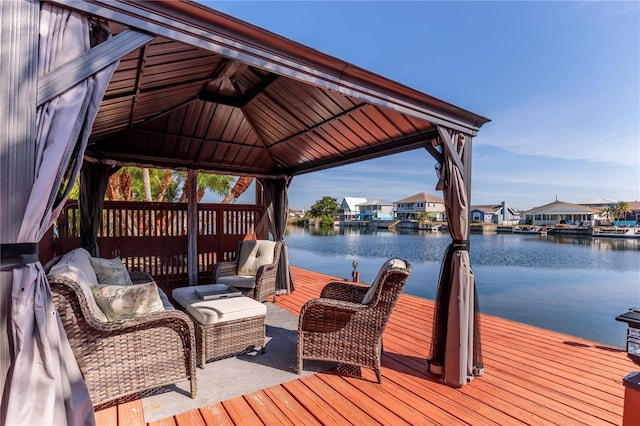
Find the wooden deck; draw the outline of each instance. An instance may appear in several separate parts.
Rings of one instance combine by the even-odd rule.
[[[155,425],[265,425],[360,424],[416,425],[431,424],[511,425],[518,424],[543,425],[551,424],[564,425],[620,425],[622,421],[624,388],[621,381],[625,375],[640,368],[620,349],[486,315],[482,316],[483,348],[485,374],[460,389],[449,388],[425,373],[425,361],[429,351],[432,322],[433,302],[409,295],[402,295],[385,333],[385,352],[383,356],[383,383],[377,385],[374,372],[363,369],[363,378],[344,377],[331,373],[320,373],[151,423]],[[278,298],[279,305],[297,314],[305,301],[318,295],[323,284],[334,278],[293,267],[296,292]],[[141,400],[96,412],[97,425],[144,425]]]

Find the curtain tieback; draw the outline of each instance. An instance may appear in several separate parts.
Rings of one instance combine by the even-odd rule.
[[[452,246],[453,251],[461,251],[459,250],[469,251],[469,240],[463,240],[453,239]]]
[[[39,262],[38,251],[38,243],[4,243],[0,245],[0,270],[4,271],[19,268],[29,264]]]

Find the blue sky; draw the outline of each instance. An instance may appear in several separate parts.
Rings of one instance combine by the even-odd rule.
[[[472,204],[497,204],[504,200],[511,206],[525,210],[556,200],[579,203],[598,198],[640,202],[640,2],[428,2],[386,2],[364,1],[338,2],[202,1],[210,7],[316,49],[491,119],[473,141]],[[340,201],[346,196],[395,201],[423,191],[437,196],[434,161],[424,149],[295,177],[289,191],[290,208],[307,209],[326,194]]]

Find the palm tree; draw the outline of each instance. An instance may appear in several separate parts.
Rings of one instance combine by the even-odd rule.
[[[231,191],[231,183],[234,178],[230,176],[204,173],[197,173],[197,183],[196,198],[197,202],[201,201],[205,194],[206,190],[209,190],[220,196],[225,196]],[[183,187],[179,202],[187,202],[189,190],[184,172],[178,172],[179,179],[183,182]]]
[[[624,201],[618,201],[615,207],[617,215],[617,220],[625,220],[627,215],[627,214],[631,212],[631,209],[628,203]]]
[[[254,177],[246,176],[240,176],[235,183],[234,186],[226,197],[223,199],[222,204],[226,204],[232,202],[233,200],[238,198],[247,190],[254,180]]]
[[[153,201],[151,190],[151,180],[149,168],[142,168],[142,174],[144,190],[144,195],[145,201],[149,202]]]
[[[615,207],[611,206],[607,206],[600,211],[600,215],[604,217],[607,221],[611,222],[611,219],[616,217],[617,213]]]
[[[168,169],[164,169],[163,174],[158,192],[157,201],[163,201],[167,191],[171,191],[171,184],[174,183],[172,170]],[[169,197],[172,201],[175,197],[170,196]],[[177,185],[172,185],[176,188],[177,188]]]

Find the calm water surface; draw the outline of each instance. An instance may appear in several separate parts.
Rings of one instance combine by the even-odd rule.
[[[640,240],[506,234],[488,235],[472,234],[470,255],[476,279],[481,312],[623,348],[626,341],[626,324],[614,320],[616,316],[635,306],[640,306]],[[332,229],[302,228],[290,226],[285,237],[289,250],[291,265],[351,280],[352,260],[358,261],[361,281],[367,283],[374,279],[381,264],[390,257],[406,258],[414,267],[405,289],[406,293],[434,300],[442,255],[450,240],[448,233],[422,231],[397,233],[384,230]]]

